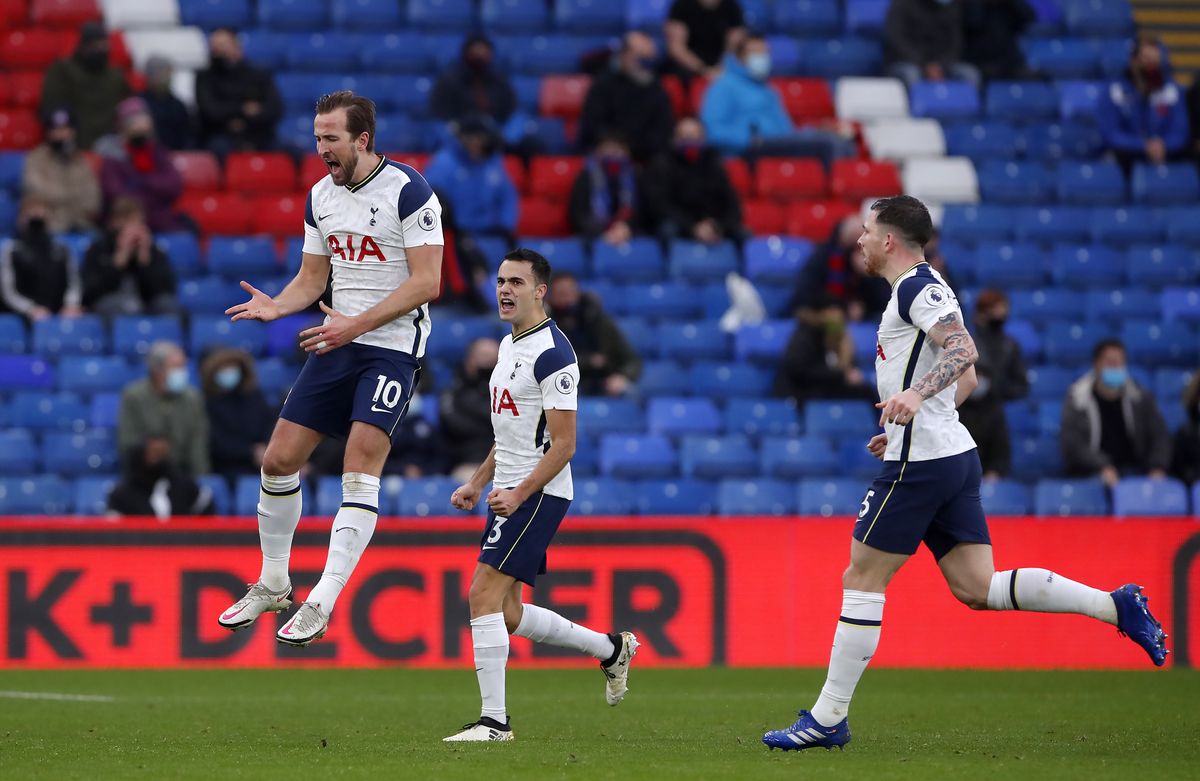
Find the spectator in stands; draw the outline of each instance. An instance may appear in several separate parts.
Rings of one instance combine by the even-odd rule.
[[[697,77],[714,77],[719,74],[721,63],[726,53],[735,49],[745,33],[743,12],[737,0],[673,0],[664,27],[667,52],[675,72],[686,79]]]
[[[1164,476],[1171,463],[1171,441],[1169,432],[1152,395],[1131,379],[1127,367],[1127,355],[1124,345],[1116,339],[1104,339],[1094,348],[1092,369],[1071,386],[1064,401],[1060,433],[1060,443],[1065,467],[1070,475],[1086,477],[1098,474],[1110,488],[1123,476],[1134,475]]]
[[[963,52],[966,60],[978,70],[984,80],[1022,80],[1036,78],[1037,74],[1028,67],[1020,45],[1020,39],[1025,30],[1037,19],[1037,14],[1026,0],[962,0],[964,32]]]
[[[1136,40],[1125,77],[1111,84],[1100,102],[1098,117],[1105,143],[1128,173],[1134,162],[1144,161],[1159,164],[1186,154],[1189,135],[1187,111],[1181,89],[1174,79],[1166,47],[1156,37],[1141,35]]]
[[[490,274],[488,262],[475,241],[470,235],[460,232],[452,204],[446,199],[441,199],[443,236],[445,242],[443,250],[441,293],[434,303],[436,313],[456,313],[461,316],[489,313],[495,305],[494,300],[485,299],[483,292],[485,282],[489,281]]]
[[[489,234],[502,237],[510,244],[514,242],[517,221],[518,193],[505,167],[499,130],[489,115],[477,114],[465,117],[454,123],[455,138],[432,157],[424,172],[427,182],[437,191],[443,202],[449,201],[454,207],[458,229],[474,235]]]
[[[490,376],[497,363],[499,344],[495,339],[482,338],[474,340],[468,348],[451,384],[441,393],[438,410],[443,437],[450,450],[451,472],[456,478],[462,475],[470,476],[488,455],[494,442],[491,424]]]
[[[111,512],[119,515],[152,516],[164,521],[175,515],[212,515],[214,510],[211,490],[198,484],[195,479],[170,458],[171,450],[169,440],[159,435],[146,438],[141,447],[133,447],[122,469],[122,476],[109,495],[108,506]]]
[[[100,180],[105,203],[108,209],[119,197],[133,197],[141,203],[146,222],[152,233],[182,229],[188,224],[171,208],[183,190],[182,178],[172,162],[168,151],[156,139],[153,121],[143,100],[135,97],[124,100],[118,108],[120,134],[103,140],[97,145],[103,158]]]
[[[685,117],[677,122],[671,154],[660,157],[651,167],[646,182],[647,191],[654,203],[652,210],[661,219],[660,234],[667,238],[689,238],[712,244],[727,239],[741,240],[743,233],[741,205],[718,153],[706,143],[703,126],[695,118]]]
[[[569,217],[572,230],[590,239],[600,238],[611,245],[620,245],[628,242],[633,235],[651,233],[656,225],[642,175],[638,173],[630,157],[628,145],[620,134],[611,132],[603,135],[574,181],[569,198]]]
[[[958,407],[960,419],[977,443],[985,479],[996,479],[1007,474],[1011,466],[1011,442],[1004,404],[1028,396],[1029,388],[1026,369],[1019,344],[1004,331],[1009,311],[1009,300],[1003,292],[988,289],[980,292],[976,301],[974,337],[979,356],[975,365],[978,382],[974,392]]]
[[[273,426],[274,412],[258,384],[254,360],[249,354],[239,349],[220,348],[208,355],[201,365],[201,383],[208,420],[208,445],[213,473],[223,475],[232,481],[237,475],[258,474]]]
[[[283,112],[283,105],[272,75],[247,63],[235,31],[228,28],[217,28],[209,35],[210,67],[196,74],[196,100],[202,143],[210,150],[223,157],[231,151],[264,151],[273,148],[276,128]]]
[[[651,37],[641,32],[627,32],[615,60],[615,68],[595,78],[586,96],[579,124],[578,138],[580,146],[587,149],[599,144],[608,131],[618,131],[628,142],[633,159],[644,165],[669,148],[673,124],[670,99],[656,75],[657,45]]]
[[[845,312],[848,319],[855,322],[878,322],[891,297],[890,287],[883,279],[867,274],[865,260],[857,242],[862,233],[862,219],[856,215],[845,218],[834,229],[829,239],[814,249],[799,274],[789,308],[803,324],[820,323],[824,299],[828,297],[837,302]]]
[[[93,228],[101,210],[101,193],[98,179],[91,165],[77,146],[74,120],[69,110],[57,107],[47,114],[45,140],[27,154],[22,179],[23,196],[38,198],[47,204],[46,222],[50,232],[87,231]]]
[[[152,344],[147,355],[147,377],[130,384],[123,390],[118,420],[117,445],[123,468],[127,469],[137,464],[149,440],[162,439],[166,452],[161,459],[152,459],[156,463],[162,460],[189,476],[208,474],[210,470],[208,421],[203,399],[198,391],[190,384],[186,356],[177,344],[167,341],[158,341]]]
[[[771,59],[766,39],[756,34],[748,34],[740,40],[734,54],[726,57],[723,71],[712,83],[705,94],[700,116],[711,143],[726,155],[778,155],[819,158],[827,168],[835,157],[853,155],[856,151],[852,142],[832,132],[810,128],[796,128],[784,107],[781,97],[768,82],[771,71]]]
[[[910,88],[919,81],[941,81],[949,79],[968,81],[977,87],[981,84],[979,71],[965,60],[963,13],[962,4],[946,0],[892,0],[885,18],[884,31],[884,55],[889,74],[903,80]]]
[[[829,295],[822,295],[815,303],[814,316],[806,321],[797,323],[780,362],[775,381],[775,395],[793,399],[799,404],[809,399],[820,398],[877,400],[877,393],[855,362],[854,346],[846,326],[846,314],[841,303]]]
[[[1175,434],[1173,451],[1174,457],[1172,472],[1176,477],[1188,484],[1200,481],[1200,370],[1196,370],[1183,396],[1186,420]],[[1193,508],[1194,513],[1200,508]]]
[[[574,347],[579,364],[581,394],[619,396],[624,394],[641,373],[641,360],[616,324],[603,309],[601,302],[596,296],[582,292],[574,275],[568,272],[554,274],[549,295],[549,314]]]
[[[156,55],[148,59],[145,67],[146,85],[140,96],[147,106],[152,119],[157,139],[169,150],[192,150],[196,145],[193,119],[188,108],[171,90],[173,69],[170,61],[164,57]]]
[[[178,311],[175,275],[167,257],[154,241],[146,224],[140,202],[134,198],[122,197],[114,203],[106,232],[95,240],[86,252],[82,270],[84,307],[101,315],[146,314],[170,314]]]
[[[101,22],[90,22],[81,26],[79,40],[72,55],[55,61],[47,70],[43,83],[41,106],[44,115],[61,107],[67,107],[77,120],[77,142],[82,149],[90,149],[97,140],[115,130],[116,106],[131,93],[123,72],[109,63],[110,48],[107,34]]]
[[[56,241],[49,227],[49,207],[42,199],[28,195],[22,202],[18,216],[16,237],[0,241],[0,299],[7,310],[17,313],[34,322],[56,314],[71,317],[81,314],[81,286],[78,270],[67,247]]]
[[[460,121],[470,116],[481,114],[491,117],[497,127],[503,126],[518,107],[515,92],[509,78],[494,66],[495,54],[493,44],[485,35],[476,33],[467,37],[462,46],[461,57],[440,75],[433,88],[430,100],[430,109],[434,117],[450,122]]]

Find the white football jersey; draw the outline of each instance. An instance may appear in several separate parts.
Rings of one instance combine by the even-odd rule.
[[[552,446],[545,416],[546,409],[577,410],[579,371],[573,347],[553,321],[548,318],[540,324],[519,334],[506,336],[501,343],[497,364],[491,376],[491,416],[496,443],[494,487],[514,488],[527,478]],[[573,485],[569,462],[542,490],[546,494],[569,500],[573,499]]]
[[[965,326],[956,296],[936,271],[927,263],[921,262],[900,276],[893,286],[891,298],[883,314],[877,335],[876,373],[879,398],[885,400],[908,388],[931,370],[942,349],[928,339],[927,332],[944,316],[952,314]],[[906,426],[885,423],[888,442],[885,461],[923,461],[951,456],[974,449],[976,445],[966,428],[960,423],[954,401],[957,382],[923,402],[914,419]]]
[[[383,158],[368,177],[353,186],[336,186],[329,174],[311,188],[306,206],[304,252],[332,258],[332,308],[348,316],[357,315],[377,304],[410,277],[405,248],[443,244],[440,203],[423,177],[412,167]],[[431,326],[427,304],[355,339],[355,342],[407,352],[418,358],[423,355]]]

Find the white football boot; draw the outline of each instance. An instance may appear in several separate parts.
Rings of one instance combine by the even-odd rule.
[[[222,612],[219,618],[219,625],[233,632],[251,626],[263,613],[284,611],[291,606],[292,589],[290,584],[280,591],[270,591],[261,581],[250,585],[246,595]]]
[[[443,742],[496,742],[511,741],[515,739],[511,727],[511,722],[503,724],[489,717],[482,717],[476,722],[464,725],[459,733],[443,738]]]
[[[630,665],[639,645],[637,638],[632,632],[626,631],[619,634],[613,633],[609,635],[617,649],[614,658],[607,664],[601,662],[600,667],[606,678],[606,701],[611,706],[616,706],[623,700],[628,691],[628,677]]]
[[[327,631],[330,617],[322,611],[318,604],[305,602],[299,608],[295,614],[277,633],[276,639],[281,643],[298,647],[304,647],[324,636]]]

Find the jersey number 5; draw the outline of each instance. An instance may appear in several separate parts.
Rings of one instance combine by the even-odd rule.
[[[875,492],[872,488],[867,493],[861,505],[861,509],[857,517],[861,518],[865,517],[870,511],[870,502]]]

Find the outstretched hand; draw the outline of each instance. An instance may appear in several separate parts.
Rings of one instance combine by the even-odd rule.
[[[241,288],[251,295],[250,300],[245,303],[233,306],[225,310],[225,315],[231,315],[231,321],[246,320],[256,320],[267,322],[277,319],[281,316],[280,309],[274,299],[243,280],[240,284]]]
[[[329,318],[326,323],[300,331],[300,346],[307,352],[313,352],[320,355],[349,343],[362,332],[356,319],[345,315],[320,302],[319,307]]]

